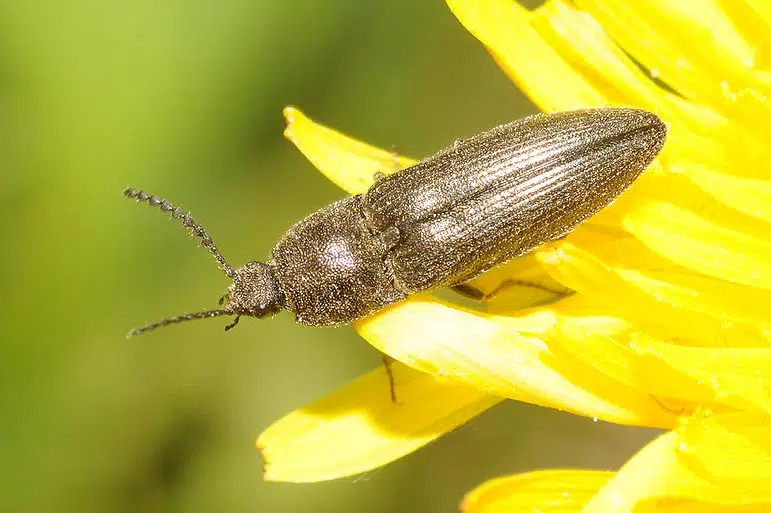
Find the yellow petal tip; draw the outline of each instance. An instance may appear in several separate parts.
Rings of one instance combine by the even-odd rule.
[[[294,106],[288,105],[283,110],[283,114],[288,124],[294,123],[294,119],[297,114],[302,115],[301,111]]]
[[[297,139],[293,130],[294,125],[299,121],[306,118],[300,110],[293,106],[286,106],[283,110],[283,115],[286,121],[286,127],[283,133],[284,137],[293,143],[297,144]]]

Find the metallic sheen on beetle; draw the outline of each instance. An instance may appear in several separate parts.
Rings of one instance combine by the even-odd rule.
[[[415,294],[464,283],[491,268],[562,236],[609,204],[638,178],[660,152],[666,137],[666,125],[653,113],[633,108],[600,108],[531,116],[460,141],[417,164],[389,176],[378,178],[366,193],[348,197],[316,211],[290,228],[274,247],[266,262],[252,261],[235,270],[222,257],[209,236],[194,219],[165,200],[135,189],[126,189],[124,195],[159,207],[184,223],[212,253],[232,282],[221,301],[222,308],[168,318],[131,331],[132,335],[182,321],[225,315],[236,316],[229,328],[242,316],[267,317],[285,309],[293,313],[299,323],[315,326],[347,324]]]

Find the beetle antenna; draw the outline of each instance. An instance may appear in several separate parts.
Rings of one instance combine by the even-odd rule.
[[[175,206],[166,200],[138,189],[128,188],[123,191],[124,196],[135,199],[139,202],[147,201],[151,206],[158,206],[162,211],[167,212],[174,218],[182,220],[182,224],[189,229],[193,235],[200,239],[202,246],[206,247],[216,260],[225,274],[233,280],[235,276],[235,272],[218,250],[212,239],[199,223],[191,216],[187,214],[180,208]],[[144,327],[139,331],[147,331]],[[153,329],[159,326],[153,326]],[[180,319],[176,317],[173,319]],[[159,325],[166,325],[167,323]],[[176,322],[182,322],[178,320]]]
[[[170,325],[187,321],[201,319],[216,317],[226,315],[233,315],[232,310],[220,309],[212,310],[191,313],[163,319],[159,321],[137,328],[132,329],[128,334],[127,337],[131,337],[140,335],[146,332]],[[237,316],[235,321],[229,325],[228,329],[236,324],[238,318]]]

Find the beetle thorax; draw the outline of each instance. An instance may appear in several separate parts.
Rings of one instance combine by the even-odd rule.
[[[284,302],[278,280],[272,266],[261,262],[252,261],[235,270],[235,277],[225,296],[225,308],[237,315],[264,317],[272,315],[278,312],[283,308]]]

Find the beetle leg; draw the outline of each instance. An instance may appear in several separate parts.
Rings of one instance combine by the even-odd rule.
[[[237,325],[240,319],[240,315],[236,315],[233,321],[229,324],[225,326],[225,331],[228,331]]]
[[[469,283],[463,283],[455,285],[451,287],[454,291],[470,299],[480,301],[488,301],[507,289],[514,287],[526,287],[541,290],[552,294],[556,296],[564,297],[570,294],[571,290],[559,290],[533,282],[511,279],[506,279],[499,284],[491,291],[486,293]]]
[[[478,301],[484,301],[486,295],[484,292],[468,283],[461,283],[450,287],[457,293],[467,298]]]
[[[392,403],[397,404],[398,402],[396,395],[395,388],[395,382],[392,367],[393,358],[389,356],[382,352],[381,357],[382,362],[388,377],[390,390],[390,395]]]

